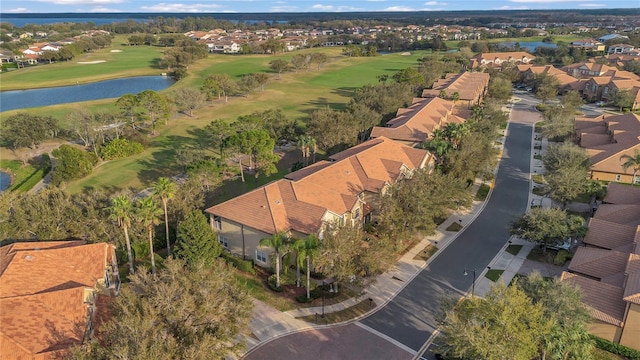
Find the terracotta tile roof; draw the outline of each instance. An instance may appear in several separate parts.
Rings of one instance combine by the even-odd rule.
[[[328,210],[340,216],[351,210],[359,200],[358,196],[362,191],[377,192],[387,183],[394,182],[404,170],[410,171],[425,165],[429,155],[425,150],[415,149],[398,143],[384,137],[367,141],[330,157],[329,161],[297,171],[288,175],[283,179],[207,209],[208,213],[234,221],[270,234],[280,231],[295,230],[304,233],[314,233],[319,230],[323,217]]]
[[[613,204],[603,204],[598,207],[595,218],[612,222],[613,223],[621,225],[633,226],[634,227],[640,225],[640,205],[619,204],[621,205]]]
[[[603,200],[604,203],[615,204],[640,204],[640,188],[620,183],[610,182],[607,187],[607,192],[605,197]]]
[[[476,72],[465,72],[457,74],[447,74],[444,79],[439,79],[433,84],[432,88],[423,90],[422,97],[437,97],[443,89],[448,97],[452,96],[453,93],[458,92],[459,99],[465,101],[473,101],[478,99],[478,94],[483,94],[488,84],[490,75],[488,73]]]
[[[634,254],[630,254],[630,264],[633,260],[633,267],[635,271],[629,273],[626,284],[623,296],[623,300],[636,304],[640,305],[640,265],[637,264],[640,262],[640,255]]]
[[[600,279],[602,282],[621,287],[624,285],[624,273],[627,265],[629,254],[621,252],[587,247],[582,248],[578,248],[569,266],[569,271],[591,277]]]
[[[3,265],[3,270],[0,274],[0,309],[9,311],[0,311],[0,345],[3,357],[22,359],[52,359],[62,355],[68,346],[81,342],[89,319],[89,309],[84,299],[91,299],[96,289],[99,280],[104,279],[106,267],[115,263],[114,246],[104,243],[85,245],[85,241],[60,241],[58,242],[38,242],[16,243],[0,248],[0,261]]]
[[[10,311],[0,311],[0,343],[3,358],[29,359],[38,354],[48,354],[42,358],[53,358],[54,352],[63,350],[71,345],[80,343],[83,339],[83,334],[88,314],[88,306],[84,302],[84,288],[77,287],[70,289],[16,297],[0,299],[0,309],[10,309]]]
[[[624,291],[622,288],[585,277],[573,274],[564,271],[561,277],[561,281],[567,281],[579,287],[583,293],[582,301],[590,308],[591,315],[598,320],[617,326],[622,326],[626,305],[625,301],[622,300]]]
[[[591,218],[589,221],[587,234],[584,239],[584,243],[606,249],[615,249],[632,243],[637,229],[635,226],[630,226],[622,225],[618,223],[597,218]]]
[[[9,261],[0,277],[0,298],[4,298],[49,291],[81,286],[94,287],[98,279],[102,279],[105,274],[105,267],[111,262],[107,257],[110,253],[109,249],[111,245],[104,243],[98,243],[86,245],[35,250],[19,250],[8,253],[6,258],[0,260],[0,262]]]
[[[377,126],[372,129],[371,138],[386,137],[397,140],[416,142],[422,142],[426,140],[430,137],[434,130],[441,128],[448,122],[448,118],[452,113],[454,105],[452,102],[437,97],[435,98],[421,99],[421,101],[415,102],[407,109],[399,109],[395,118],[391,119],[386,123],[386,127],[379,127]]]

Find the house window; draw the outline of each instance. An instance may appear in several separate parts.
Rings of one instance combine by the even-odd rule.
[[[634,179],[635,184],[640,184],[640,176],[636,176]]]
[[[228,250],[229,249],[228,240],[227,238],[218,234],[218,239],[219,243],[223,245],[224,248]]]
[[[221,218],[218,216],[214,216],[214,225],[215,229],[219,231],[222,230],[221,227],[222,223],[221,222]]]
[[[262,251],[258,250],[256,250],[256,260],[258,261],[266,264],[267,262],[267,258],[266,254]]]
[[[621,180],[621,176],[620,174],[616,174],[615,181],[618,182]]]
[[[355,210],[354,219],[359,219],[360,215],[360,208],[356,208]]]

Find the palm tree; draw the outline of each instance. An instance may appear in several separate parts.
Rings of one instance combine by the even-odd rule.
[[[125,195],[121,195],[111,200],[113,205],[109,208],[110,212],[110,218],[116,220],[118,224],[124,231],[128,257],[129,267],[129,274],[134,275],[134,269],[132,252],[130,238],[129,239],[128,229],[130,228],[132,220],[134,216],[134,209],[133,204],[129,198]]]
[[[305,238],[297,240],[294,245],[294,247],[297,252],[297,260],[298,266],[302,266],[306,260],[306,284],[307,298],[310,298],[310,279],[311,263],[313,259],[317,254],[319,246],[319,239],[313,234],[311,234]]]
[[[625,154],[620,157],[620,160],[627,160],[622,164],[622,168],[623,168],[625,172],[629,167],[633,167],[633,178],[632,183],[636,185],[636,176],[638,172],[640,169],[640,153],[638,150],[634,150],[634,156]]]
[[[289,248],[289,237],[286,232],[278,232],[272,236],[264,239],[260,240],[260,246],[265,247],[270,247],[274,250],[274,254],[276,259],[276,287],[280,287],[280,265],[281,257],[286,253]]]
[[[303,166],[307,166],[308,164],[309,150],[309,141],[310,137],[306,135],[302,135],[298,137],[297,145],[300,147],[302,153],[303,161]]]
[[[151,266],[152,274],[156,274],[155,260],[155,256],[153,244],[153,226],[159,223],[158,218],[162,213],[162,209],[159,208],[157,202],[151,197],[146,197],[139,200],[137,203],[136,219],[148,228],[149,244],[151,259]]]
[[[310,163],[315,163],[316,159],[316,155],[318,148],[317,142],[315,138],[310,137],[308,141],[311,149],[312,155],[312,162]]]
[[[176,190],[175,183],[171,181],[165,177],[160,177],[157,182],[153,184],[153,192],[154,196],[160,198],[163,206],[165,226],[166,239],[167,247],[167,256],[171,256],[170,240],[169,236],[169,232],[168,215],[167,206],[168,200],[172,198],[175,194]]]

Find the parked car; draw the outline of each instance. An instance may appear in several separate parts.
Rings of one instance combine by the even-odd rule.
[[[606,105],[607,104],[603,101],[599,101],[594,104],[600,107],[602,107]]]
[[[573,239],[569,238],[564,241],[565,242],[553,244],[547,246],[547,249],[556,250],[568,250],[571,248],[572,244],[572,240]]]

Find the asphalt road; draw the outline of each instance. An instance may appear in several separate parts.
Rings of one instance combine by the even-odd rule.
[[[459,297],[471,289],[473,268],[478,276],[509,239],[509,225],[512,219],[526,210],[529,193],[529,177],[531,153],[532,123],[539,119],[539,113],[527,102],[513,107],[502,159],[496,177],[494,190],[484,209],[471,224],[466,225],[455,241],[441,251],[433,261],[391,301],[377,312],[355,324],[327,329],[303,332],[276,339],[251,352],[245,359],[305,358],[332,359],[381,359],[404,358],[402,349],[418,352],[429,339],[437,327],[435,319],[439,311],[440,303],[443,296]],[[340,339],[340,342],[322,341],[324,346],[313,345],[313,339]],[[370,337],[362,334],[359,325],[364,325],[374,337]],[[465,268],[469,270],[469,276],[462,275]]]

